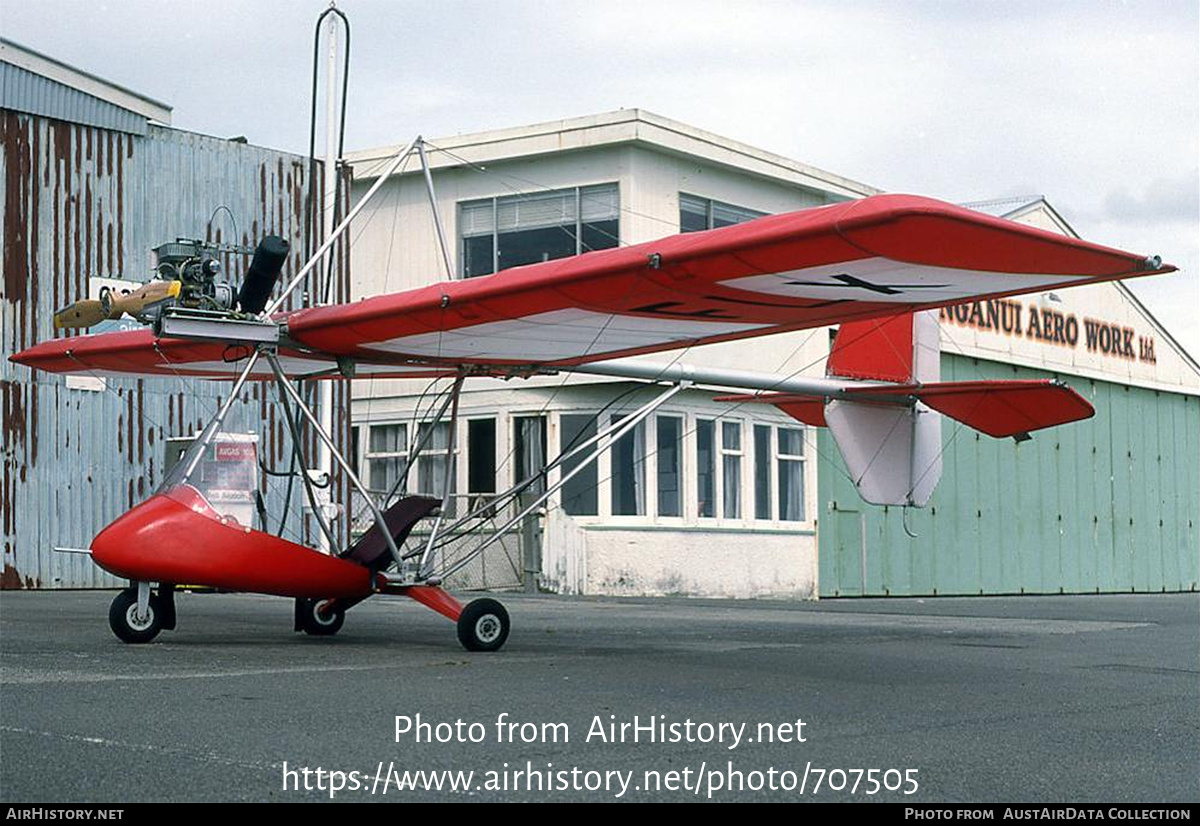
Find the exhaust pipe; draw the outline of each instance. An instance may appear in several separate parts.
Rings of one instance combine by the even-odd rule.
[[[272,235],[262,239],[255,249],[252,261],[240,288],[237,299],[242,312],[253,314],[261,313],[266,306],[288,256],[289,245],[286,239]]]

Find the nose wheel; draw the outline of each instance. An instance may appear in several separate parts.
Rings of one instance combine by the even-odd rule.
[[[457,621],[457,633],[459,641],[467,650],[483,652],[496,651],[503,646],[509,634],[510,624],[508,613],[501,603],[492,599],[485,598],[475,600],[466,605]]]
[[[138,587],[148,587],[147,583],[118,592],[110,606],[109,619],[111,630],[122,641],[129,644],[141,644],[151,642],[161,630],[174,628],[174,613],[173,592],[164,587],[157,593],[150,592],[139,606]]]

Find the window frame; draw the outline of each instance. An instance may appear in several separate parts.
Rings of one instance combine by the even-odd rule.
[[[714,216],[715,208],[719,207],[745,214],[745,218],[732,224],[726,224],[722,226],[731,226],[768,216],[770,213],[708,197],[702,196],[687,192],[679,191],[678,196],[679,202],[678,215],[679,231],[684,233],[682,216],[683,212],[683,203],[686,198],[698,202],[703,202],[705,207],[705,228],[701,230],[690,230],[687,232],[705,231],[715,229]]]
[[[500,440],[501,440],[499,415],[477,415],[465,417],[465,450],[466,456],[465,469],[465,493],[472,497],[489,494],[493,495],[497,493],[500,476],[498,465]],[[492,453],[491,462],[492,470],[491,489],[486,491],[480,490],[472,490],[472,463],[474,459],[474,453],[471,438],[472,425],[481,422],[487,422],[491,424],[492,430]]]
[[[718,458],[718,486],[717,499],[719,503],[719,518],[725,521],[746,521],[745,494],[746,445],[744,419],[724,417],[716,419],[720,424],[716,454]],[[731,515],[726,512],[726,457],[737,459],[737,490],[734,500],[737,512]],[[726,447],[726,424],[735,427],[738,434],[738,448]]]
[[[763,428],[769,432],[769,448],[765,458],[768,465],[768,500],[770,515],[765,517],[758,516],[758,473],[760,469],[758,445],[754,445],[753,469],[754,473],[754,520],[760,522],[770,522],[780,526],[795,526],[812,522],[809,512],[808,445],[808,427],[802,424],[785,424],[773,421],[751,421],[753,432]],[[782,503],[783,489],[783,463],[795,463],[800,493],[800,505],[801,515],[799,519],[784,519]],[[780,441],[785,431],[793,431],[799,434],[800,452],[795,454],[787,453],[780,449]]]
[[[773,431],[772,448],[772,478],[774,486],[772,500],[774,521],[789,525],[802,524],[810,521],[808,511],[808,487],[806,475],[808,468],[808,453],[806,447],[807,428],[803,425],[796,426],[776,424],[771,427]],[[783,464],[787,462],[797,464],[797,475],[800,493],[800,519],[783,519],[783,487],[781,483]],[[799,432],[800,453],[794,454],[784,453],[779,446],[783,432],[789,430]]]
[[[694,472],[694,497],[690,497],[688,504],[694,504],[694,513],[698,523],[705,520],[716,521],[719,517],[719,504],[721,495],[719,479],[720,475],[717,425],[720,420],[715,416],[697,414],[693,418],[693,428],[694,434],[693,449],[696,458]],[[706,514],[701,511],[701,496],[702,488],[700,479],[702,469],[707,469],[710,474],[710,485],[712,493],[710,513]],[[700,430],[703,424],[711,427],[711,440],[707,464],[700,461],[701,440]]]
[[[428,420],[416,423],[416,431],[418,443],[422,437],[422,427],[446,427],[447,447],[435,449],[432,445],[436,438],[430,437],[430,443],[420,451],[416,463],[408,469],[416,468],[418,489],[412,492],[421,495],[440,497],[445,496],[445,491],[421,490],[420,485],[423,466],[427,467],[427,463],[439,458],[443,458],[450,463],[450,491],[448,515],[454,515],[456,511],[455,505],[457,499],[462,493],[459,475],[462,469],[460,459],[463,447],[462,441],[454,431],[452,422],[447,419],[441,420]],[[440,478],[444,480],[446,467],[440,468]],[[433,481],[440,483],[437,471]]]
[[[757,521],[774,521],[776,512],[773,502],[777,485],[774,472],[775,462],[773,447],[777,438],[777,426],[769,422],[751,421],[753,459],[752,463],[753,473],[753,495],[754,505],[752,518]],[[760,449],[760,435],[766,433],[765,456]],[[760,507],[763,503],[767,506],[765,515],[760,515]],[[765,482],[765,491],[760,489],[760,482]],[[765,475],[760,475],[765,469]]]
[[[649,436],[652,430],[647,424],[647,419],[643,418],[626,433],[619,437],[610,436],[605,439],[605,452],[608,462],[607,472],[602,481],[608,488],[607,505],[608,517],[618,519],[653,519],[656,511],[656,505],[650,492],[651,480]],[[618,489],[617,484],[618,472],[616,463],[618,446],[627,439],[631,440],[633,447],[629,474],[635,485],[634,492],[635,506],[637,498],[637,484],[641,486],[641,499],[639,512],[618,513],[616,507],[618,500]],[[608,422],[605,426],[619,425],[620,421],[630,417],[633,413],[610,413]],[[639,458],[636,448],[639,438],[643,447]],[[654,473],[655,487],[658,481]]]
[[[358,463],[360,477],[371,491],[376,491],[371,486],[372,479],[371,468],[372,461],[385,461],[397,459],[403,460],[400,464],[405,465],[410,454],[410,446],[408,428],[409,423],[405,421],[382,421],[366,423],[358,427],[366,431],[366,438],[359,437],[359,441],[361,458]],[[371,438],[375,428],[398,427],[402,437],[399,442],[404,446],[401,451],[372,451],[371,446]],[[407,491],[407,478],[413,468],[405,466],[405,480],[401,487]],[[387,490],[380,490],[381,493],[387,493]]]
[[[575,256],[589,250],[583,250],[583,205],[584,191],[590,189],[611,188],[615,195],[617,230],[613,246],[604,249],[620,247],[621,227],[620,181],[602,181],[597,183],[551,188],[531,192],[467,199],[456,203],[457,222],[456,228],[457,246],[456,279],[463,280],[494,274],[503,271],[499,267],[499,241],[500,235],[497,217],[501,202],[516,200],[549,194],[573,192],[575,203],[575,222],[574,226]],[[491,211],[491,238],[492,256],[490,272],[471,276],[465,275],[466,255],[465,241],[469,238],[487,237],[486,232],[465,237],[462,230],[463,209],[489,202]],[[568,224],[559,224],[560,228]],[[558,258],[549,260],[562,260]]]
[[[554,493],[554,502],[562,511],[573,519],[588,520],[599,520],[602,516],[602,508],[605,498],[601,492],[607,481],[601,474],[600,459],[598,455],[590,464],[590,469],[585,469],[575,476],[591,474],[596,478],[590,492],[593,496],[592,507],[593,513],[573,513],[566,508],[566,495],[567,485],[563,485]],[[552,424],[556,443],[555,461],[565,452],[563,442],[566,429],[565,418],[572,417],[588,420],[589,424],[581,432],[586,433],[589,426],[592,432],[582,437],[568,449],[573,449],[597,434],[601,428],[599,411],[583,409],[563,409],[555,412],[555,416]],[[551,484],[555,484],[587,458],[590,451],[585,451],[573,462],[562,462],[554,468],[552,477],[547,480]]]
[[[544,410],[513,410],[508,412],[507,437],[510,441],[506,444],[508,459],[503,463],[508,466],[506,473],[509,485],[514,486],[526,480],[521,477],[521,466],[524,460],[519,447],[518,430],[524,420],[540,421],[540,425],[537,429],[541,444],[542,470],[533,475],[541,477],[541,484],[534,483],[526,491],[539,496],[550,483],[549,476],[546,469],[552,458],[549,452],[551,447],[550,420],[549,412]]]
[[[653,476],[653,518],[673,524],[684,522],[689,504],[687,479],[688,465],[686,459],[689,443],[689,435],[687,426],[688,418],[682,410],[678,412],[656,413],[653,418],[654,422],[653,434],[654,440],[653,448],[647,443],[648,459],[652,458],[653,462],[647,462],[647,474]],[[662,514],[662,500],[660,487],[662,454],[659,445],[659,422],[664,419],[674,420],[678,429],[678,436],[674,453],[677,491],[678,513],[672,515]]]

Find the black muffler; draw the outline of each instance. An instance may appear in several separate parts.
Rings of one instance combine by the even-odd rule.
[[[243,313],[259,314],[266,306],[288,256],[289,248],[288,241],[281,237],[272,235],[264,237],[256,247],[251,263],[238,293],[238,306]]]

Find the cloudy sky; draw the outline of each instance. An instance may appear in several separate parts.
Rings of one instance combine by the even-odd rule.
[[[888,190],[919,193],[958,202],[1027,194],[1044,194],[1084,238],[1162,256],[1185,272],[1130,285],[1192,353],[1200,356],[1200,163],[1198,16],[1196,0],[885,0],[761,2],[637,0],[462,0],[342,0],[354,30],[347,136],[349,150],[399,142],[419,133],[433,137],[631,107],[647,109]],[[7,37],[175,106],[174,126],[297,151],[306,150],[312,23],[327,4],[318,0],[108,1],[0,0],[0,30]]]

